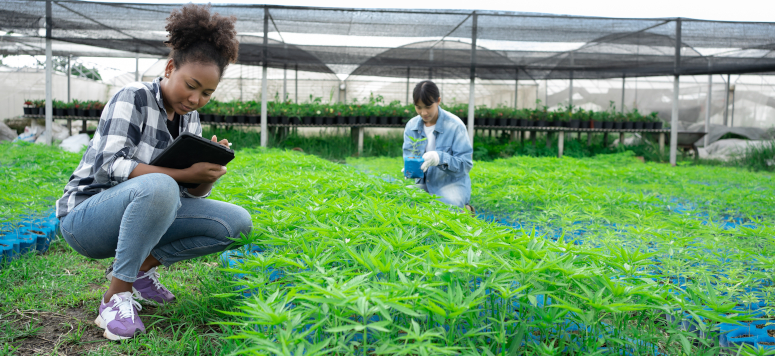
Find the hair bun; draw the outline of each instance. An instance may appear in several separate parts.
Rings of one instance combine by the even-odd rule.
[[[211,5],[202,5],[188,4],[178,9],[173,10],[167,20],[167,24],[165,28],[169,32],[168,39],[165,43],[175,52],[185,51],[192,46],[202,44],[211,44],[219,55],[231,63],[236,62],[238,51],[238,44],[235,27],[236,17],[232,16],[226,17],[216,13],[211,14]]]

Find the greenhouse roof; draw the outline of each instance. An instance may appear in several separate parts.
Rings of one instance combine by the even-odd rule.
[[[649,19],[588,17],[492,11],[394,10],[322,8],[251,5],[212,5],[216,12],[238,17],[237,30],[240,35],[240,63],[259,64],[266,60],[271,67],[296,67],[300,70],[328,73],[406,77],[409,71],[427,71],[431,77],[468,78],[474,63],[477,77],[485,79],[531,79],[598,78],[687,74],[775,72],[775,23],[729,22],[668,18]],[[177,5],[102,3],[78,1],[54,1],[52,5],[52,37],[55,41],[166,57],[169,49],[162,43],[166,38],[165,19]],[[45,38],[46,1],[41,0],[7,0],[0,3],[0,30],[13,31],[14,37]],[[675,61],[677,27],[679,23],[680,29],[681,57],[677,67]],[[268,14],[268,43],[264,57],[264,14]],[[476,28],[476,55],[472,56],[472,32]],[[0,53],[13,54],[5,46],[0,46]]]

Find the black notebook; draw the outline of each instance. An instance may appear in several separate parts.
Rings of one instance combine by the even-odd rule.
[[[191,167],[194,163],[205,162],[217,164],[224,166],[235,158],[234,151],[220,144],[192,134],[184,131],[171,144],[162,151],[162,153],[151,161],[149,165],[178,169],[183,169]],[[200,184],[194,183],[178,183],[182,186],[188,188],[195,188]]]

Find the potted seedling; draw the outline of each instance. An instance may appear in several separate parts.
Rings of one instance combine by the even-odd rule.
[[[33,112],[33,101],[29,99],[24,100],[24,104],[23,111],[25,115],[31,115]]]
[[[412,147],[411,152],[411,156],[404,158],[404,174],[406,178],[422,178],[425,173],[421,170],[421,166],[424,161],[421,155],[419,147],[420,142],[424,142],[427,138],[416,139],[416,138],[410,136],[411,144]]]

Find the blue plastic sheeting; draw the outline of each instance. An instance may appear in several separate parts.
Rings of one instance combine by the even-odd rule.
[[[51,211],[47,216],[35,218],[31,217],[25,217],[19,222],[0,226],[0,247],[2,262],[5,262],[16,259],[25,254],[33,252],[44,254],[48,249],[51,242],[57,238],[59,231],[59,220],[56,219],[55,212]],[[0,263],[1,269],[4,263]]]

